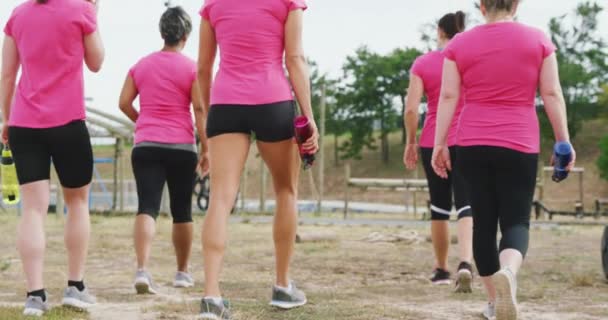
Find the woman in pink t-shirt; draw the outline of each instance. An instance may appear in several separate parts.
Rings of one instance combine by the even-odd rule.
[[[438,50],[432,51],[416,59],[410,73],[410,83],[407,93],[407,106],[404,120],[408,135],[408,139],[404,155],[404,163],[410,169],[416,169],[418,157],[418,146],[416,142],[416,137],[418,126],[418,108],[425,93],[428,109],[419,142],[422,160],[428,183],[431,203],[431,234],[436,260],[431,282],[435,284],[451,284],[451,277],[448,268],[448,251],[450,243],[448,222],[452,213],[452,205],[454,201],[458,223],[459,252],[460,260],[457,273],[456,292],[471,292],[472,268],[472,216],[462,176],[459,171],[455,170],[448,175],[448,179],[443,179],[435,174],[431,165],[435,130],[437,108],[440,92],[444,57],[442,51],[451,39],[459,33],[465,31],[465,13],[459,12],[447,14],[440,19],[438,25]],[[452,122],[449,135],[448,146],[453,151],[455,147],[458,116],[462,108],[463,104],[462,98],[457,108],[457,114]]]
[[[30,0],[18,6],[13,12],[4,30],[6,35],[2,53],[2,77],[0,87],[0,101],[3,119],[2,141],[5,145],[9,143],[13,153],[22,195],[22,215],[18,230],[17,246],[21,257],[28,290],[24,314],[39,316],[48,310],[43,280],[45,245],[44,223],[49,204],[49,185],[51,160],[63,188],[63,193],[68,210],[65,229],[65,239],[68,258],[67,286],[62,304],[85,309],[95,303],[95,298],[88,293],[83,282],[90,230],[88,202],[88,193],[93,171],[93,156],[88,131],[85,124],[83,61],[91,71],[96,72],[100,70],[104,57],[104,51],[97,28],[97,9],[94,1],[72,0]],[[14,88],[20,67],[21,73],[18,86]]]
[[[207,134],[209,138],[209,149],[211,188],[210,206],[203,227],[203,236],[205,275],[205,297],[202,302],[201,316],[211,319],[230,319],[229,311],[224,305],[219,286],[219,279],[226,240],[227,219],[238,191],[240,177],[248,155],[252,133],[257,141],[257,146],[272,175],[277,203],[274,230],[274,237],[276,256],[276,278],[271,304],[280,308],[292,308],[306,304],[306,297],[290,280],[288,271],[292,255],[297,224],[297,190],[299,170],[299,158],[297,148],[293,141],[294,133],[293,121],[296,113],[292,87],[303,115],[311,120],[314,134],[305,144],[304,148],[311,152],[316,152],[318,135],[312,112],[308,71],[302,46],[302,13],[306,6],[303,0],[276,0],[254,1],[230,0],[206,0],[201,12],[203,19],[200,30],[199,77],[204,107],[208,109]],[[212,84],[212,73],[218,45],[221,55],[219,70]],[[284,69],[284,60],[292,82],[287,79]]]
[[[557,141],[569,141],[565,104],[559,80],[555,47],[543,32],[512,20],[520,1],[514,0],[481,0],[481,10],[488,23],[455,37],[444,51],[445,58],[433,159],[433,166],[438,175],[446,178],[452,166],[447,137],[463,86],[466,103],[461,114],[457,138],[457,151],[458,165],[465,178],[474,218],[473,248],[476,264],[489,296],[489,303],[483,315],[489,319],[508,320],[517,319],[516,277],[528,249],[531,206],[535,189],[540,143],[538,122],[535,105],[536,93],[539,89]],[[499,248],[495,247],[498,223],[502,234]],[[568,168],[574,165],[574,157]]]
[[[191,18],[180,6],[166,9],[160,20],[160,32],[164,42],[164,48],[141,59],[129,72],[120,96],[120,109],[136,124],[135,135],[135,144],[132,154],[132,166],[137,186],[138,200],[138,213],[135,223],[134,234],[137,268],[134,285],[138,294],[156,293],[151,277],[146,268],[148,263],[153,237],[155,233],[155,221],[159,214],[163,189],[166,182],[168,188],[171,212],[173,219],[173,243],[177,260],[177,270],[173,283],[174,287],[192,287],[194,283],[188,271],[193,232],[192,215],[192,198],[197,160],[197,155],[191,109],[191,104],[194,110],[197,128],[202,144],[206,144],[203,110],[198,86],[196,82],[196,62],[181,53],[192,30]],[[140,106],[139,112],[133,106],[134,100],[139,96]],[[201,155],[202,164],[206,163],[206,157]]]

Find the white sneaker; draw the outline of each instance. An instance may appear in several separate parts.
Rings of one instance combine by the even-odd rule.
[[[517,303],[516,297],[517,287],[515,276],[507,267],[492,275],[493,282],[496,289],[496,320],[517,320],[518,316]]]
[[[173,283],[174,288],[189,288],[194,286],[194,281],[190,274],[185,272],[180,272],[178,271],[175,276]]]
[[[490,320],[495,320],[496,318],[496,309],[495,304],[491,303],[488,303],[485,310],[484,310],[482,314],[485,319]]]
[[[156,290],[154,289],[154,285],[150,275],[145,271],[139,269],[136,273],[134,284],[137,294],[157,294]]]
[[[28,296],[26,300],[23,315],[26,316],[40,317],[46,312],[51,309],[47,302],[42,301],[42,298],[35,296]]]
[[[82,291],[80,291],[75,287],[72,286],[65,289],[64,296],[62,302],[63,305],[66,306],[85,311],[90,307],[96,304],[96,298],[90,294],[86,288]]]

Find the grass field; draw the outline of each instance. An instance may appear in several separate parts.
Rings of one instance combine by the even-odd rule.
[[[273,277],[273,253],[271,241],[271,225],[233,224],[230,228],[230,242],[223,278],[224,295],[232,300],[235,319],[258,320],[312,320],[339,319],[362,320],[417,319],[439,320],[444,319],[481,319],[479,314],[485,303],[479,282],[475,282],[475,292],[471,295],[454,294],[451,287],[432,287],[426,279],[432,268],[431,244],[424,240],[428,230],[415,227],[411,229],[358,227],[301,226],[300,233],[321,232],[336,234],[338,241],[298,244],[294,263],[293,278],[307,292],[310,303],[305,307],[288,312],[277,311],[267,305]],[[177,291],[169,286],[175,269],[170,237],[170,221],[165,218],[159,220],[159,233],[154,245],[151,271],[162,292],[157,296],[136,296],[131,285],[134,268],[134,257],[131,236],[132,219],[128,217],[107,217],[95,216],[86,281],[101,302],[89,314],[77,313],[57,307],[45,318],[54,320],[75,319],[193,319],[198,310],[202,279],[200,232],[198,232],[193,253],[192,268],[198,282],[193,290]],[[524,320],[547,319],[595,320],[608,319],[608,285],[602,277],[599,251],[601,228],[597,226],[535,226],[532,232],[531,250],[520,280],[520,296]],[[24,283],[14,237],[17,218],[0,214],[0,302],[0,319],[19,319],[24,296]],[[55,305],[59,302],[65,281],[65,251],[63,247],[62,220],[49,215],[47,230],[48,246],[45,277],[51,301]],[[422,240],[414,243],[372,243],[361,240],[374,231],[391,234],[407,231],[417,231]],[[457,262],[452,256],[451,265],[455,267]]]

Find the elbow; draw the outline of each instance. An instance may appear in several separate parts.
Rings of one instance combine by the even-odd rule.
[[[103,63],[103,58],[99,59],[94,60],[96,61],[87,61],[87,67],[91,72],[95,73],[99,73],[101,70]]]
[[[212,77],[212,66],[204,64],[203,65],[199,65],[197,69],[197,74],[199,81],[203,81],[208,80]]]
[[[306,65],[306,59],[304,55],[302,54],[294,54],[292,55],[287,55],[285,59],[285,63],[288,70],[291,74],[291,70],[295,70],[301,67]]]
[[[130,109],[132,108],[132,103],[131,103],[127,101],[120,101],[119,103],[119,107],[122,112],[125,113]]]
[[[441,100],[446,101],[455,101],[459,99],[460,97],[460,92],[458,91],[447,90],[443,90],[440,96]]]

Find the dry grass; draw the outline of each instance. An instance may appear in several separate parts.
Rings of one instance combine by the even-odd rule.
[[[480,319],[478,315],[484,304],[480,284],[476,281],[474,294],[466,296],[454,294],[449,287],[432,287],[426,279],[432,267],[431,246],[427,241],[412,245],[379,243],[375,244],[359,241],[371,232],[396,233],[403,230],[394,228],[344,227],[324,227],[302,226],[301,232],[319,231],[336,233],[340,240],[336,242],[298,244],[294,264],[293,277],[307,293],[310,301],[308,306],[288,312],[280,312],[267,306],[273,275],[273,255],[270,225],[236,224],[230,227],[231,237],[222,284],[226,298],[231,298],[236,319],[259,320],[297,320],[343,319],[360,320],[416,319]],[[130,234],[132,219],[128,217],[111,218],[96,216],[93,220],[93,233],[86,282],[102,302],[88,316],[57,308],[45,319],[192,319],[198,310],[198,300],[201,296],[201,247],[197,236],[193,254],[192,269],[198,281],[194,290],[177,291],[170,287],[175,264],[170,241],[170,222],[166,219],[160,219],[158,236],[154,244],[151,271],[162,292],[160,296],[144,297],[134,295],[131,283],[134,270],[134,257]],[[602,228],[596,226],[533,228],[531,250],[520,280],[520,298],[525,319],[606,319],[608,315],[608,287],[600,273],[599,242]],[[0,319],[18,319],[24,295],[23,277],[15,246],[14,234],[17,218],[3,214],[0,218],[0,260],[8,265],[0,274],[0,305]],[[65,280],[65,253],[61,237],[62,223],[55,216],[49,216],[47,230],[48,246],[45,277],[52,304],[58,302]],[[416,229],[423,237],[428,232],[424,229]],[[455,267],[458,261],[452,256],[451,265]]]

